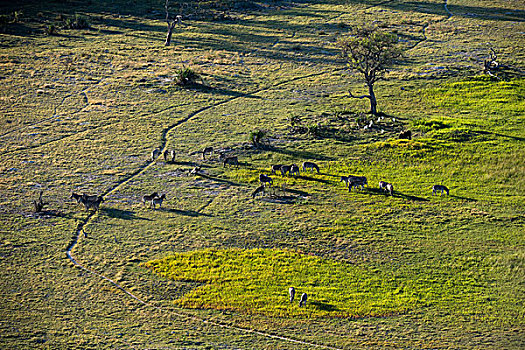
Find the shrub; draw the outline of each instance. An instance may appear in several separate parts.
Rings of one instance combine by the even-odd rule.
[[[259,146],[264,138],[267,137],[267,131],[266,131],[258,129],[257,130],[251,131],[249,135],[249,139],[252,144],[256,147],[260,147]]]
[[[51,36],[58,35],[58,30],[57,26],[53,24],[50,24],[45,26],[44,31],[46,35]]]
[[[202,79],[200,75],[194,70],[188,67],[183,67],[183,68],[177,71],[176,74],[175,79],[175,83],[180,86],[187,86],[191,85],[196,84],[197,81]]]
[[[74,17],[70,18],[67,17],[63,19],[63,28],[68,29],[86,29],[90,28],[90,26],[89,19],[85,16],[80,15],[75,13]]]

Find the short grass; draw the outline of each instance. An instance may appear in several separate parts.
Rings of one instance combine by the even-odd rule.
[[[275,2],[269,3],[236,2],[204,3],[197,9],[183,8],[183,26],[176,27],[171,48],[162,46],[166,30],[162,5],[157,2],[17,2],[1,9],[10,19],[0,35],[0,154],[0,320],[0,348],[207,348],[300,349],[312,347],[205,323],[182,314],[340,348],[522,349],[524,322],[524,186],[523,69],[523,4],[518,1],[449,1],[450,17],[440,0],[426,1]],[[358,23],[373,22],[399,33],[406,56],[376,87],[380,109],[389,116],[381,120],[366,115],[366,101],[351,99],[346,91],[367,92],[357,74],[346,71],[334,41]],[[80,263],[104,275],[163,311],[137,303],[112,285],[71,265],[64,252],[89,214],[69,199],[71,191],[106,194],[101,210],[89,220],[72,253]],[[269,174],[271,163],[300,163],[307,160],[319,163],[321,171],[296,177],[273,175],[277,198],[268,195],[251,200],[260,172]],[[181,281],[152,273],[143,265],[150,261],[184,261],[190,257],[204,264],[197,268],[187,268]],[[498,51],[498,60],[512,72],[502,82],[478,77],[491,46]],[[77,13],[90,19],[90,29],[60,29],[57,36],[44,35],[45,26]],[[240,167],[223,167],[214,156],[204,162],[198,152],[206,146],[229,150],[240,158]],[[203,77],[204,85],[182,88],[175,84],[176,71],[189,66]],[[338,177],[350,174],[367,176],[370,184],[366,190],[347,192]],[[148,162],[152,150],[164,144],[178,153],[174,163]],[[139,198],[153,190],[168,194],[162,209],[144,208]],[[287,303],[287,289],[291,284],[310,295],[306,309]],[[265,129],[269,137],[265,147],[253,148],[248,140],[251,131]],[[33,215],[31,202],[42,189],[48,206],[45,215]],[[450,196],[431,196],[431,186],[439,182],[451,188]],[[391,182],[396,190],[391,198],[376,189],[379,180]],[[412,129],[414,140],[397,140],[400,130]],[[250,272],[261,271],[249,281],[233,272]],[[199,164],[204,176],[189,174]],[[292,118],[307,130],[294,129]],[[14,10],[24,14],[14,22]],[[290,272],[279,275],[277,267]]]
[[[393,271],[385,271],[297,253],[291,251],[251,249],[247,250],[213,250],[195,251],[148,262],[144,265],[161,275],[179,281],[204,283],[204,285],[174,301],[177,306],[188,308],[211,308],[233,310],[249,313],[256,312],[272,316],[345,317],[355,318],[388,316],[431,305],[440,306],[445,303],[452,303],[463,308],[468,304],[476,305],[483,301],[484,284],[479,277],[485,274],[487,267],[480,266],[480,260],[457,261],[453,264],[441,267],[443,273],[434,273],[430,276],[419,271],[416,275],[411,268],[400,268]],[[287,298],[286,290],[291,286],[297,286],[298,300],[302,293],[307,293],[311,301],[303,308],[297,306],[297,299],[291,304]]]

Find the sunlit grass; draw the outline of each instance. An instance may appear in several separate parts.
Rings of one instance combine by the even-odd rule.
[[[365,267],[290,251],[253,249],[236,250],[207,250],[176,254],[162,259],[150,261],[144,265],[161,275],[179,281],[199,282],[204,284],[175,301],[176,305],[187,308],[209,308],[235,310],[247,313],[259,313],[276,316],[301,315],[311,317],[361,317],[382,316],[402,313],[419,307],[433,305],[475,303],[479,295],[483,293],[483,286],[478,279],[483,273],[483,268],[477,260],[474,270],[471,262],[459,260],[452,265],[442,266],[431,275],[421,274],[429,267],[421,267],[422,272],[404,268],[394,271]],[[290,304],[287,294],[289,286],[294,286],[300,296],[304,291],[310,296],[307,308],[298,308],[297,301]]]

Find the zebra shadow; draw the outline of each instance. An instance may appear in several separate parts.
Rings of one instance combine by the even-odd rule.
[[[296,179],[300,179],[308,181],[313,181],[322,183],[326,184],[330,184],[332,181],[327,180],[318,178],[316,178],[308,176],[300,175],[295,176]],[[319,173],[319,175],[324,175],[323,173]]]
[[[394,197],[400,198],[408,200],[417,201],[423,201],[425,202],[430,200],[428,199],[416,196],[404,194],[400,192],[396,191],[394,191],[393,196]]]
[[[134,211],[117,209],[115,208],[100,208],[100,211],[104,212],[108,217],[113,218],[125,220],[137,220],[152,221],[154,220],[148,218],[138,217]]]
[[[316,308],[323,311],[335,311],[339,310],[336,306],[331,304],[319,301],[310,301],[310,304],[314,306]]]
[[[449,195],[449,197],[451,197],[463,200],[468,201],[476,202],[477,200],[477,199],[465,197],[454,195]]]
[[[307,192],[301,190],[286,188],[285,192],[291,193],[298,196],[307,197],[311,195]]]
[[[182,210],[170,208],[160,208],[157,210],[159,210],[163,212],[171,213],[183,216],[196,217],[204,216],[207,217],[212,217],[212,215],[208,214],[206,214],[191,210]],[[175,217],[171,217],[169,218],[173,218]]]
[[[243,184],[215,177],[201,173],[197,173],[196,175],[216,182],[225,183],[234,186],[244,186]]]

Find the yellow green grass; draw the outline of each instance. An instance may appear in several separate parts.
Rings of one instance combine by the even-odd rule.
[[[440,273],[431,276],[421,273],[413,276],[407,268],[391,270],[361,266],[299,253],[294,251],[253,249],[245,250],[231,249],[227,250],[203,250],[177,254],[161,259],[149,261],[144,265],[160,275],[177,281],[196,282],[204,284],[175,301],[175,305],[186,308],[213,308],[223,310],[234,310],[246,313],[259,313],[272,316],[343,317],[355,318],[388,316],[431,305],[441,307],[447,302],[458,307],[478,303],[485,287],[477,277],[483,275],[484,266],[476,265],[475,276],[468,263],[441,267]],[[301,308],[296,304],[302,292],[308,294],[308,306]],[[294,303],[289,302],[287,293],[290,286],[296,288],[297,298]]]

